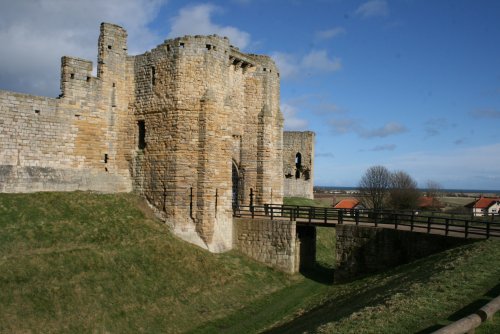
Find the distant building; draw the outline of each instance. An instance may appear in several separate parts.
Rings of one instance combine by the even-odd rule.
[[[440,209],[444,207],[440,200],[434,197],[427,196],[423,196],[418,199],[418,208],[422,210]]]
[[[334,205],[334,208],[337,209],[356,210],[354,209],[364,209],[364,207],[360,202],[358,199],[352,198],[348,198],[340,201]]]
[[[500,197],[482,197],[464,206],[471,209],[474,216],[478,216],[499,215],[500,213]]]

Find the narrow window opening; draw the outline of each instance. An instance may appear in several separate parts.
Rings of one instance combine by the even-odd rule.
[[[112,48],[112,47],[113,46],[109,45],[107,46],[110,51]]]
[[[35,114],[40,114],[40,110],[35,110]]]
[[[208,44],[206,44],[206,48],[207,50],[211,50],[212,49],[212,45]]]
[[[142,150],[145,149],[146,145],[145,136],[146,131],[145,126],[145,121],[143,120],[139,120],[137,124],[138,124],[138,148]]]
[[[116,87],[116,83],[112,83],[112,86],[113,88]]]
[[[167,44],[167,51],[170,52],[171,50],[171,46]]]
[[[151,84],[154,86],[156,82],[156,73],[155,68],[153,65],[151,68]]]
[[[267,68],[263,68],[263,71],[266,72],[267,70]]]
[[[179,46],[180,48],[184,48],[185,47],[185,43],[179,43]]]
[[[71,73],[70,76],[71,79],[74,79],[75,78],[75,74],[73,73]]]
[[[104,163],[106,163],[107,165],[109,158],[107,153],[105,154],[104,155]]]
[[[299,177],[300,179],[302,166],[301,163],[301,154],[299,151],[296,155],[295,159],[295,163],[296,171],[295,176],[298,180]]]
[[[90,82],[91,78],[90,76],[87,76],[86,79],[87,82]]]

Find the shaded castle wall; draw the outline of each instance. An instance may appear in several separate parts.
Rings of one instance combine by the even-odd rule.
[[[283,158],[284,196],[289,197],[295,197],[314,198],[313,192],[314,180],[313,174],[314,160],[314,132],[307,131],[303,132],[289,131],[283,132]],[[300,161],[298,161],[298,154],[300,154]]]
[[[102,24],[99,45],[99,66],[98,77],[92,77],[92,62],[76,58],[63,57],[61,67],[61,96],[57,99],[0,91],[0,192],[11,192],[93,190],[111,192],[131,190],[131,183],[124,151],[127,146],[126,130],[120,120],[124,121],[128,106],[127,97],[126,71],[123,66],[126,55],[126,34],[123,29],[113,25]],[[114,50],[107,49],[112,44],[116,46]],[[116,87],[112,88],[114,82]]]
[[[251,191],[254,195],[254,205],[273,201],[282,202],[282,183],[275,180],[280,178],[282,117],[279,107],[279,84],[278,73],[274,64],[268,57],[247,55],[230,46],[228,39],[215,36],[186,36],[167,41],[150,52],[135,57],[135,102],[131,105],[137,121],[145,124],[145,147],[136,151],[134,173],[135,185],[155,207],[163,211],[166,220],[182,238],[216,252],[232,248],[232,207],[233,163],[237,168],[239,180],[238,196],[240,205],[248,205]]]

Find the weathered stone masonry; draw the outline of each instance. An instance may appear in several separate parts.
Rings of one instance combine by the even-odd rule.
[[[216,36],[187,36],[166,41],[149,52],[136,56],[127,55],[127,35],[124,28],[103,22],[98,44],[97,78],[92,76],[92,62],[72,57],[62,57],[61,94],[57,99],[0,91],[0,192],[11,192],[89,190],[112,192],[135,190],[142,194],[160,211],[177,234],[189,241],[215,252],[231,249],[233,242],[232,205],[248,205],[250,192],[254,193],[254,204],[281,203],[283,196],[282,156],[283,138],[283,117],[279,107],[279,72],[270,57],[243,53],[230,45],[228,39]]]
[[[314,132],[308,131],[303,132],[293,131],[284,132],[283,149],[283,163],[284,185],[284,197],[297,197],[314,198],[313,192],[314,180],[314,140],[315,136]]]

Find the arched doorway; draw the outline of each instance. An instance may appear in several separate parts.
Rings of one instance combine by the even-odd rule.
[[[233,160],[232,162],[232,205],[233,211],[236,211],[239,207],[239,188],[240,178],[238,168],[235,162]]]

